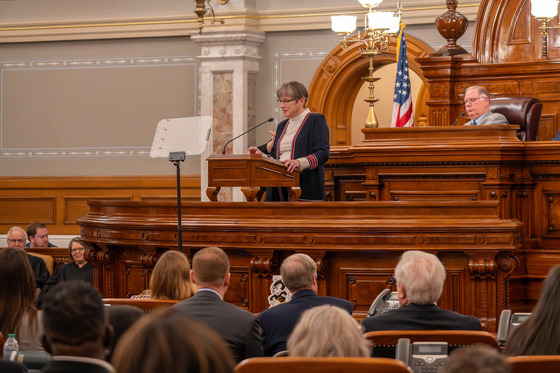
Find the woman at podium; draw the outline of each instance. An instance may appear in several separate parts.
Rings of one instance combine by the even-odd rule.
[[[273,140],[258,147],[249,147],[249,153],[267,154],[283,162],[290,173],[296,168],[301,169],[300,182],[301,194],[300,201],[324,201],[324,163],[328,161],[330,148],[329,137],[329,129],[323,115],[319,113],[312,113],[306,106],[308,95],[307,88],[301,83],[296,81],[284,82],[277,91],[277,101],[286,119],[279,123]],[[287,188],[267,188],[265,201],[289,201]]]

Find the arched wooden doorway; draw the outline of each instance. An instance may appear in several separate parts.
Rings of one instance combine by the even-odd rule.
[[[351,145],[351,123],[352,109],[358,93],[363,82],[362,77],[368,75],[369,59],[361,56],[360,51],[361,43],[353,43],[344,50],[340,44],[335,47],[324,60],[315,74],[309,88],[310,98],[307,106],[313,111],[324,114],[330,129],[330,139],[331,145]],[[406,34],[407,46],[407,54],[409,67],[425,82],[423,73],[416,61],[416,57],[425,57],[434,50],[419,39]],[[391,37],[389,50],[374,58],[374,65],[376,70],[382,66],[396,62],[396,37]],[[423,84],[415,104],[415,119],[417,124],[422,116],[428,116],[428,108],[426,104],[429,98],[427,87]]]

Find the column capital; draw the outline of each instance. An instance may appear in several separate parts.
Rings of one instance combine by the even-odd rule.
[[[201,46],[201,52],[200,59],[247,59],[260,60],[259,51],[260,46],[265,39],[265,34],[260,32],[250,31],[233,31],[229,32],[206,32],[202,34],[192,34],[191,39]]]

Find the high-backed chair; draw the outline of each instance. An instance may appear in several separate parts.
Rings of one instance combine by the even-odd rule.
[[[53,256],[34,252],[27,251],[28,253],[29,254],[40,258],[44,260],[50,275],[51,274],[52,275],[54,268],[54,260]]]
[[[366,333],[365,336],[372,344],[372,356],[391,357],[395,357],[395,348],[400,338],[409,338],[411,343],[418,342],[447,342],[449,347],[449,352],[456,348],[480,343],[484,343],[498,349],[498,344],[497,340],[492,334],[482,331],[446,330],[389,330],[387,331],[374,331]]]
[[[171,306],[179,302],[178,300],[172,300],[150,299],[141,299],[119,298],[104,298],[103,301],[105,305],[126,305],[135,306],[139,308],[145,312],[152,312],[158,309],[162,308],[166,308]]]
[[[500,113],[505,116],[510,124],[517,124],[521,127],[517,132],[517,137],[522,141],[536,141],[537,139],[539,126],[543,105],[536,97],[512,96],[510,97],[496,97],[491,99],[490,104],[490,110],[494,112]]]
[[[395,359],[377,358],[366,358],[314,357],[310,358],[304,357],[283,357],[279,358],[265,357],[259,358],[252,358],[244,360],[235,367],[234,373],[283,373],[287,372],[294,373],[339,373],[343,372],[362,373],[382,372],[387,373],[409,373],[408,366],[404,363]]]
[[[507,359],[511,367],[511,373],[524,373],[528,372],[549,373],[555,373],[560,372],[560,355],[534,355],[530,356],[520,356],[510,357]]]

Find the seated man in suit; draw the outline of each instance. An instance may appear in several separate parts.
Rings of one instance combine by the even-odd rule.
[[[80,280],[70,280],[57,285],[45,296],[42,313],[44,328],[43,345],[46,351],[52,354],[52,360],[41,371],[45,373],[78,372],[111,373],[115,371],[112,366],[104,360],[105,351],[111,345],[113,330],[107,321],[103,302],[100,294],[92,285]]]
[[[30,263],[35,279],[37,288],[40,290],[50,277],[46,264],[44,260],[36,256],[34,256],[28,253],[27,257]],[[24,250],[25,243],[27,240],[27,234],[21,227],[15,226],[8,231],[7,236],[7,241],[8,247]]]
[[[221,335],[226,341],[234,359],[239,362],[247,358],[262,356],[262,343],[259,324],[255,315],[223,300],[230,283],[229,262],[227,255],[222,249],[215,247],[207,247],[197,252],[193,257],[192,270],[190,271],[191,279],[198,290],[195,295],[173,306],[180,311],[192,317],[202,320]]]
[[[258,316],[262,329],[262,333],[265,356],[272,356],[278,352],[286,350],[286,345],[288,338],[295,327],[300,317],[305,311],[314,307],[328,304],[339,307],[352,314],[353,307],[349,301],[337,298],[317,295],[317,266],[314,260],[306,254],[297,253],[288,257],[281,265],[280,272],[283,281],[292,294],[291,300],[286,303],[280,304],[261,312]]]
[[[505,116],[499,113],[495,113],[489,110],[490,100],[489,94],[486,89],[480,86],[471,86],[465,90],[464,102],[467,114],[471,120],[464,125],[478,125],[501,124],[509,124]]]
[[[404,253],[395,269],[394,277],[396,278],[400,308],[367,317],[362,322],[362,328],[365,332],[383,330],[481,330],[481,323],[477,317],[462,315],[452,311],[440,309],[436,304],[442,292],[446,274],[444,267],[435,255],[413,250]]]
[[[57,247],[50,243],[49,239],[47,226],[45,224],[38,222],[32,222],[27,228],[27,234],[29,241],[26,245],[26,247],[32,247],[30,248],[39,247]]]

